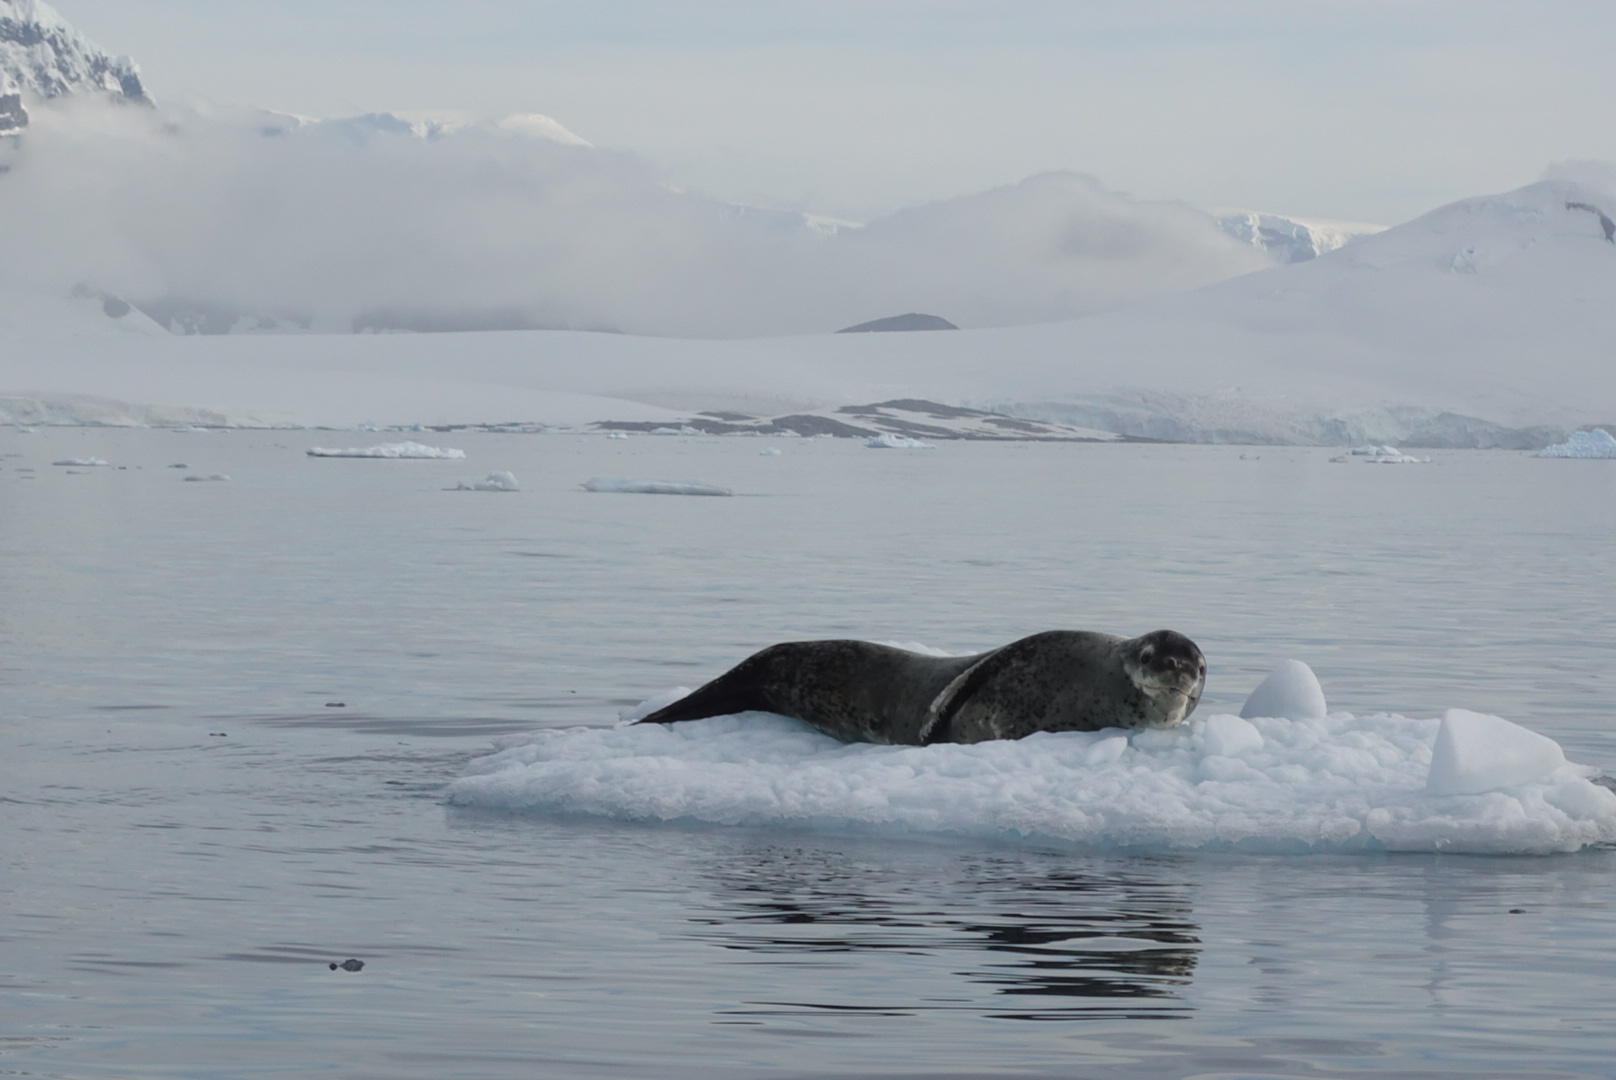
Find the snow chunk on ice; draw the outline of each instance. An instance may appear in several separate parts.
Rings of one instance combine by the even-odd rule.
[[[1226,715],[1214,715],[1206,719],[1204,733],[1204,744],[1206,755],[1222,757],[1234,757],[1263,749],[1263,737],[1256,727],[1245,718]]]
[[[512,472],[508,471],[499,471],[488,474],[486,480],[470,484],[463,482],[457,482],[456,486],[447,490],[514,492],[519,490],[518,484]]]
[[[57,460],[50,463],[54,466],[81,467],[104,467],[109,465],[108,461],[94,457],[72,458]]]
[[[504,749],[475,763],[447,792],[451,805],[543,814],[590,814],[619,819],[994,837],[1021,836],[1085,847],[1307,851],[1395,850],[1525,854],[1569,851],[1616,840],[1616,794],[1587,780],[1593,770],[1565,762],[1556,743],[1538,736],[1494,747],[1494,758],[1477,757],[1474,744],[1506,722],[1455,711],[1444,721],[1380,714],[1359,719],[1343,713],[1306,719],[1205,717],[1168,730],[1043,733],[1021,740],[919,747],[841,743],[792,720],[761,712],[678,723],[548,731],[501,742]],[[679,695],[673,691],[624,716],[639,717]],[[1445,726],[1444,763],[1433,769],[1433,745]],[[1494,787],[1473,791],[1483,778]],[[1448,791],[1449,776],[1463,791]]]
[[[1427,791],[1437,795],[1477,794],[1513,787],[1542,779],[1567,765],[1562,749],[1555,741],[1499,717],[1454,708],[1445,712],[1433,749]]]
[[[1550,445],[1539,452],[1538,457],[1555,458],[1616,459],[1616,438],[1603,429],[1597,428],[1590,431],[1573,432],[1565,443]]]
[[[932,444],[916,439],[890,433],[870,437],[866,442],[866,446],[872,448],[927,449],[934,448]]]
[[[1315,674],[1307,664],[1296,660],[1285,660],[1264,679],[1247,699],[1240,713],[1241,718],[1270,717],[1298,720],[1325,716],[1328,712],[1325,697]]]
[[[591,492],[658,494],[710,496],[733,496],[733,491],[728,488],[699,481],[670,481],[607,477],[594,477],[584,483],[584,489]]]
[[[383,444],[366,448],[353,448],[339,449],[315,447],[306,451],[307,455],[317,457],[372,458],[385,459],[463,459],[467,456],[463,450],[433,447],[410,441],[399,443]]]

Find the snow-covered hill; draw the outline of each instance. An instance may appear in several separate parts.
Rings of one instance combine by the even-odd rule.
[[[1359,237],[1384,231],[1385,226],[1357,222],[1296,218],[1278,214],[1236,209],[1215,209],[1210,211],[1221,227],[1236,239],[1266,253],[1277,263],[1286,264],[1307,261],[1337,249]]]
[[[453,385],[456,421],[543,420],[543,394],[593,395],[593,420],[628,420],[626,401],[683,415],[727,409],[761,416],[908,398],[971,406],[1136,436],[1188,441],[1541,447],[1581,425],[1616,422],[1616,244],[1606,241],[1600,217],[1616,199],[1602,187],[1556,179],[1501,195],[1464,200],[1307,262],[1283,266],[1129,309],[1061,323],[931,334],[835,334],[739,341],[705,341],[559,332],[369,336],[35,340],[0,357],[0,394],[26,392],[33,400],[74,393],[199,406],[234,415],[259,410],[291,421],[436,423]]]
[[[39,0],[0,0],[0,200],[7,233],[0,275],[0,393],[55,421],[173,416],[173,408],[289,422],[432,422],[450,400],[457,422],[566,419],[656,422],[718,409],[768,416],[914,398],[1137,436],[1192,441],[1541,446],[1579,425],[1616,422],[1616,180],[1598,170],[1453,204],[1392,229],[1136,200],[1077,173],[1057,173],[896,213],[862,227],[671,190],[648,163],[597,147],[538,113],[499,120],[394,112],[320,121],[257,109],[151,108],[133,62],[97,50]],[[830,335],[829,331],[897,311],[931,311],[967,329],[949,334]],[[180,342],[173,333],[250,334],[250,340]],[[448,330],[382,338],[355,331]]]
[[[0,152],[0,214],[8,223],[7,258],[0,261],[0,307],[23,292],[89,290],[128,302],[171,331],[215,333],[590,329],[649,335],[739,337],[829,331],[903,311],[931,311],[961,326],[1009,325],[1076,317],[1196,287],[1271,265],[1269,258],[1225,234],[1207,214],[1179,203],[1139,200],[1076,173],[1045,174],[1003,187],[900,211],[856,229],[794,211],[759,210],[668,187],[656,167],[623,152],[593,148],[552,121],[461,123],[389,114],[325,121],[214,107],[110,108],[94,100],[63,98],[41,105],[20,143]]]
[[[84,38],[43,0],[0,0],[0,134],[18,131],[29,124],[29,101],[50,99],[78,93],[96,93],[124,102],[151,104],[140,78],[139,68],[128,56],[112,56]]]

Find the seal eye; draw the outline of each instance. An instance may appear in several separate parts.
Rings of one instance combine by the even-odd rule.
[[[1153,660],[1155,653],[1153,647],[1148,646],[1141,650],[1140,657],[1140,662],[1147,664]]]

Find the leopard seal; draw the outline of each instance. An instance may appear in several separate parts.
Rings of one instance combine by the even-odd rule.
[[[852,640],[786,642],[763,649],[682,699],[650,713],[637,723],[671,723],[754,710],[790,716],[842,741],[908,745],[1018,739],[1040,731],[1091,731],[1109,727],[1164,728],[1178,725],[1194,710],[1204,686],[1206,663],[1201,650],[1186,635],[1162,629],[1131,639],[1108,633],[1056,630],[1031,635],[989,652],[963,657],[930,657],[891,646]]]

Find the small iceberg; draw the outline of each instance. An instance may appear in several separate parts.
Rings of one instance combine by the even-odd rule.
[[[444,490],[465,491],[480,491],[513,492],[520,490],[512,471],[499,471],[488,474],[485,480],[471,484],[459,482],[453,487]]]
[[[624,493],[711,496],[733,496],[734,492],[729,488],[698,481],[671,481],[606,477],[596,477],[584,482],[583,487],[586,491],[601,493]]]
[[[94,457],[70,458],[57,460],[50,463],[54,466],[79,467],[105,467],[110,465],[108,461]]]
[[[410,441],[399,443],[392,443],[363,448],[351,448],[341,449],[316,447],[306,450],[307,456],[338,458],[408,459],[465,459],[465,451],[458,449],[433,447]]]
[[[1396,447],[1382,444],[1370,444],[1352,448],[1344,454],[1330,458],[1332,462],[1346,462],[1352,457],[1364,457],[1368,464],[1409,464],[1430,463],[1430,457],[1421,458],[1406,454]]]
[[[780,456],[782,451],[774,447],[764,447],[759,452],[759,456]]]
[[[628,439],[629,435],[625,432],[617,431],[612,431],[607,433],[606,438],[617,440]]]
[[[931,444],[917,439],[895,434],[887,433],[870,437],[865,444],[868,448],[921,449],[929,449],[936,448]]]
[[[1616,438],[1604,429],[1598,428],[1589,431],[1573,431],[1565,443],[1550,445],[1539,452],[1537,456],[1543,458],[1616,459]]]
[[[1498,717],[1451,709],[1442,718],[1338,714],[1303,718],[1199,716],[1174,729],[1043,733],[1023,739],[915,747],[841,743],[789,718],[758,712],[665,725],[627,723],[681,693],[674,691],[625,713],[619,726],[545,731],[504,739],[447,790],[450,805],[496,811],[651,822],[678,821],[784,829],[825,828],[878,834],[1026,838],[1084,849],[1270,851],[1412,851],[1493,854],[1545,854],[1616,842],[1616,794],[1591,780],[1598,770],[1567,761],[1557,742]]]

